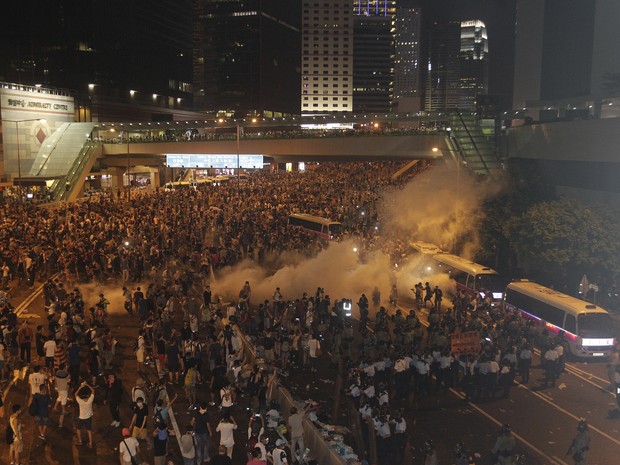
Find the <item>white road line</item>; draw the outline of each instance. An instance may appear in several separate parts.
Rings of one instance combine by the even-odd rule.
[[[567,373],[579,378],[587,383],[592,385],[599,389],[604,391],[610,395],[615,398],[615,394],[607,390],[605,386],[602,386],[592,381],[588,378],[595,378],[604,381],[608,383],[608,380],[604,380],[597,376],[580,369],[573,365],[566,363],[566,371]],[[537,355],[541,356],[540,350],[536,349],[534,351]],[[583,373],[582,376],[579,372]]]
[[[538,392],[534,391],[528,387],[522,384],[515,381],[517,383],[518,387],[526,390],[537,397],[546,402],[557,410],[567,415],[577,421],[582,420],[582,417],[577,416],[550,400],[545,396]],[[605,438],[613,442],[620,447],[620,441],[614,438],[603,431],[599,429],[594,426],[589,422],[589,429],[596,432]]]
[[[570,465],[562,460],[554,456],[550,456],[545,453],[520,435],[513,431],[513,436],[532,450],[548,461],[552,464],[559,465]],[[503,423],[477,405],[471,402],[468,402],[468,405],[472,408],[497,425],[501,427]],[[455,395],[461,399],[466,398],[461,393],[454,389],[450,387],[450,391]]]
[[[604,382],[605,383],[609,383],[609,379],[605,379],[579,368],[573,364],[566,363],[567,367],[578,372],[579,372],[585,376],[599,380]]]

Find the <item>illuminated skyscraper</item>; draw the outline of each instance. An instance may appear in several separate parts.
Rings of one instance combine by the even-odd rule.
[[[461,38],[459,58],[460,71],[459,72],[460,85],[459,96],[459,108],[472,110],[476,110],[476,99],[478,95],[484,95],[488,93],[488,43],[487,30],[485,24],[479,20],[461,22]]]
[[[488,93],[488,49],[486,29],[483,22],[478,20],[460,22],[434,23],[429,36],[425,104],[426,111],[456,108],[475,110],[476,95]]]
[[[350,0],[329,0],[329,3],[304,1],[302,5],[302,40],[301,113],[348,112],[353,111],[353,13]]]

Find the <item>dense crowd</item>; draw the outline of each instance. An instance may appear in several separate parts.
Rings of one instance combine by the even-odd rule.
[[[59,425],[63,424],[68,393],[80,404],[76,443],[92,447],[92,405],[96,391],[103,390],[114,428],[121,426],[120,411],[130,411],[132,420],[122,430],[123,440],[119,445],[121,463],[129,464],[140,449],[152,449],[157,464],[164,463],[172,430],[177,434],[185,465],[201,464],[212,455],[211,463],[223,465],[239,454],[255,465],[271,461],[275,464],[309,461],[304,447],[302,421],[305,415],[319,423],[327,419],[309,403],[284,412],[271,396],[279,373],[296,370],[317,371],[325,350],[332,364],[345,367],[347,391],[359,412],[367,446],[375,440],[380,463],[404,463],[408,424],[404,408],[424,405],[425,399],[437,392],[458,386],[470,400],[508,396],[517,372],[527,384],[533,344],[543,348],[548,383],[553,384],[562,371],[564,341],[536,331],[516,313],[502,311],[481,295],[456,294],[447,310],[438,286],[415,284],[413,296],[418,310],[430,306],[426,326],[415,311],[402,312],[394,289],[385,308],[377,288],[357,301],[362,323],[356,327],[346,313],[343,301],[331,300],[323,287],[284,299],[285,287],[275,289],[272,298],[255,303],[249,281],[242,285],[231,306],[216,298],[204,278],[247,257],[266,267],[276,267],[279,252],[292,251],[315,255],[327,243],[287,224],[289,214],[300,211],[341,221],[344,237],[357,237],[366,249],[401,250],[406,240],[376,232],[381,219],[378,200],[387,189],[396,188],[416,174],[415,170],[395,181],[390,178],[402,163],[347,163],[346,170],[329,162],[314,166],[304,173],[259,173],[242,183],[142,195],[128,202],[101,196],[80,203],[34,207],[6,200],[1,205],[0,232],[3,287],[45,281],[44,294],[49,317],[46,325],[35,328],[17,320],[5,295],[0,297],[3,322],[2,341],[9,354],[3,372],[16,363],[33,365],[29,379],[40,440],[44,441],[51,411],[60,408]],[[122,282],[125,310],[142,322],[133,347],[139,376],[131,390],[131,403],[123,402],[124,387],[115,372],[116,340],[108,322],[108,301],[102,292],[96,302],[85,302],[79,288],[81,282]],[[482,342],[477,353],[463,355],[450,352],[452,333],[478,330]],[[516,442],[504,427],[493,450],[496,464],[511,456]],[[172,405],[176,402],[187,404],[190,421],[181,431],[176,428]],[[13,454],[20,452],[19,408],[11,417]],[[430,437],[426,444],[426,465],[437,464],[437,455]],[[470,463],[471,454],[463,444],[458,444],[457,463]],[[239,432],[239,415],[247,416],[246,406],[250,411],[247,434]],[[212,431],[219,433],[218,455],[213,453]],[[249,336],[254,359],[243,344],[242,336]],[[157,382],[149,386],[147,374],[156,373]],[[51,384],[57,393],[54,405],[48,391]],[[151,282],[143,291],[136,283]],[[37,356],[29,353],[34,342]],[[370,319],[369,306],[377,313]]]
[[[404,135],[437,134],[439,129],[432,127],[393,127],[384,125],[377,127],[369,125],[363,125],[356,128],[302,129],[287,129],[247,127],[240,129],[240,139],[293,139],[366,136],[388,135],[393,136]],[[210,130],[192,128],[185,130],[157,130],[138,135],[129,135],[129,143],[177,142],[236,140],[237,135],[235,129],[221,129],[217,128]],[[95,141],[106,143],[127,143],[127,135],[121,135],[117,137],[110,137],[106,135],[94,136]]]

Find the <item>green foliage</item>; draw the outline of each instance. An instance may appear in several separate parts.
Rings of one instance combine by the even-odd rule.
[[[495,250],[499,245],[502,253],[516,255],[519,265],[524,268],[527,276],[546,279],[560,285],[569,284],[561,281],[568,279],[572,281],[584,273],[611,276],[620,273],[620,217],[607,209],[588,206],[570,198],[555,198],[543,185],[526,181],[516,173],[509,188],[501,195],[488,201],[485,210],[488,214],[481,224],[480,237],[484,249]]]

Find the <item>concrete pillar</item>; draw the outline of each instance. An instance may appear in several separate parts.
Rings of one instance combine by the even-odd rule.
[[[115,199],[121,192],[121,196],[124,195],[123,175],[125,172],[125,170],[117,167],[111,167],[107,169],[107,174],[111,175],[111,193]]]
[[[150,173],[150,190],[153,191],[157,190],[160,186],[160,176],[159,169],[157,168],[151,168],[149,169]]]

